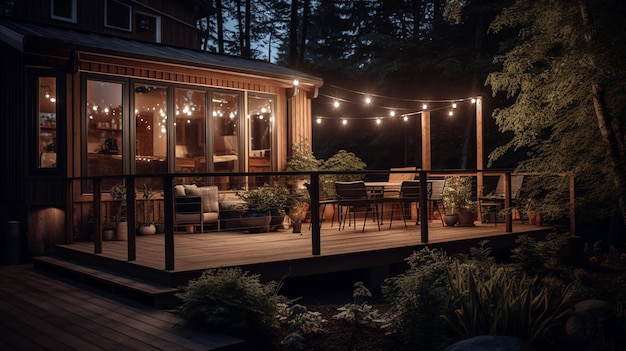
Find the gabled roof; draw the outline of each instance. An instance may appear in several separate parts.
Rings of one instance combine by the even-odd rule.
[[[10,45],[23,52],[36,52],[41,53],[42,48],[66,49],[162,62],[216,69],[239,73],[255,75],[291,81],[297,79],[302,83],[320,87],[324,84],[322,79],[305,73],[260,60],[246,59],[234,56],[224,55],[198,50],[176,47],[87,32],[83,32],[63,27],[56,27],[10,20],[6,18],[0,18],[0,39]]]

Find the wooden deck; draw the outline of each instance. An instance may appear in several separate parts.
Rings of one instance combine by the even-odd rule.
[[[73,283],[57,279],[32,269],[31,265],[0,266],[0,350],[185,350],[226,350],[245,349],[241,340],[205,332],[197,332],[184,327],[184,321],[172,313],[152,308],[110,295],[105,295],[76,287]]]
[[[402,220],[394,220],[392,229],[388,229],[389,223],[385,222],[379,232],[374,223],[369,223],[364,232],[349,226],[341,231],[324,222],[321,232],[321,255],[313,255],[311,232],[307,223],[303,225],[302,234],[294,234],[291,229],[282,229],[276,232],[252,234],[232,231],[189,234],[175,233],[175,270],[165,271],[164,235],[138,236],[136,243],[136,261],[127,261],[127,241],[104,241],[102,254],[94,254],[94,245],[91,241],[58,246],[59,253],[67,257],[91,259],[91,263],[104,262],[109,266],[169,286],[176,287],[197,276],[203,270],[222,267],[239,267],[258,274],[265,280],[295,277],[400,264],[414,251],[426,246],[439,247],[449,252],[467,252],[471,246],[476,246],[480,240],[489,239],[491,248],[512,247],[515,237],[521,234],[544,235],[553,228],[514,222],[512,233],[506,233],[504,224],[477,224],[472,227],[443,227],[440,221],[430,221],[429,226],[429,243],[422,243],[420,239],[420,227],[411,222],[405,230]]]

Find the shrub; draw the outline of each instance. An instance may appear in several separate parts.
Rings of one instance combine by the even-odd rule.
[[[391,314],[388,318],[389,322],[388,329],[396,333],[401,343],[409,348],[422,349],[434,348],[438,349],[445,344],[450,328],[440,316],[446,312],[450,294],[447,276],[448,267],[452,261],[444,252],[435,249],[425,248],[420,251],[414,253],[406,260],[409,265],[409,269],[401,275],[387,279],[383,287],[383,293],[390,306]]]
[[[278,321],[276,317],[279,303],[283,302],[287,299],[277,294],[278,284],[273,281],[262,285],[258,275],[252,275],[238,268],[205,270],[200,277],[189,282],[176,296],[181,299],[181,303],[177,308],[177,312],[192,325],[204,327],[208,330],[260,342],[271,342],[276,337],[279,327]]]
[[[525,275],[519,276],[506,266],[500,266],[492,262],[483,266],[470,263],[461,263],[457,261],[449,274],[454,310],[443,316],[460,337],[467,338],[482,335],[511,335],[532,343],[543,338],[554,330],[569,312],[569,303],[571,299],[571,289],[557,281],[541,280],[538,276],[530,277]]]
[[[407,348],[428,348],[439,349],[454,338],[464,338],[482,335],[505,335],[516,336],[529,342],[541,343],[548,339],[569,312],[573,285],[550,276],[529,275],[519,271],[517,264],[498,264],[490,255],[491,250],[482,241],[479,248],[472,248],[470,258],[457,257],[451,258],[444,253],[426,248],[408,257],[409,268],[404,274],[387,280],[383,291],[394,313],[391,324]]]

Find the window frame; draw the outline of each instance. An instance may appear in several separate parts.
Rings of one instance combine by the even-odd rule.
[[[133,32],[136,38],[138,36],[137,35],[139,27],[137,19],[137,16],[140,16],[151,17],[155,19],[155,38],[154,42],[159,43],[161,43],[162,38],[161,37],[161,32],[162,30],[161,25],[162,21],[161,20],[161,16],[159,16],[147,13],[146,12],[136,11],[135,14],[135,25],[133,31]]]
[[[57,70],[51,70],[37,69],[29,72],[28,75],[29,88],[30,124],[29,130],[33,142],[31,148],[28,152],[29,158],[29,168],[32,174],[47,175],[62,175],[66,173],[67,155],[66,151],[67,137],[66,133],[67,125],[66,117],[65,80],[65,75],[61,72]],[[40,83],[39,79],[43,77],[56,79],[56,88],[54,92],[50,92],[56,96],[55,108],[56,114],[56,124],[55,128],[56,136],[55,148],[56,158],[56,165],[53,167],[41,167],[40,160],[39,139],[40,135],[39,108],[39,87]]]
[[[133,10],[131,6],[116,0],[105,0],[104,5],[104,27],[108,28],[125,31],[133,33]],[[109,3],[114,3],[120,6],[128,8],[128,28],[121,27],[114,25],[108,23],[109,13],[110,9],[109,8]]]
[[[71,2],[72,9],[71,10],[71,17],[59,16],[61,15],[55,14],[55,1],[60,1],[58,0],[51,0],[51,6],[50,8],[51,18],[57,20],[73,23],[77,23],[77,0],[64,0]]]

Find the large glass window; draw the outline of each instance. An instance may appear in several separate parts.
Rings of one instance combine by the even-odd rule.
[[[213,168],[215,172],[239,172],[239,130],[240,120],[239,101],[240,95],[220,92],[212,94],[211,107],[214,128],[213,133]],[[215,179],[221,190],[236,189],[240,187],[237,180],[232,177],[225,179]]]
[[[207,172],[206,155],[206,92],[189,89],[175,89],[175,131],[175,151],[176,157],[175,168],[176,172]]]
[[[37,107],[38,125],[38,149],[39,155],[38,168],[57,168],[57,150],[56,146],[57,136],[57,126],[56,77],[38,77],[38,103]]]
[[[170,170],[179,173],[222,173],[271,171],[273,158],[275,98],[271,95],[249,94],[245,101],[242,93],[230,91],[216,91],[165,84],[152,84],[145,81],[107,80],[90,76],[85,81],[85,92],[83,104],[85,110],[83,167],[85,176],[123,175],[129,172],[133,174],[167,174]],[[39,99],[39,152],[51,154],[41,158],[39,167],[54,167],[55,158],[56,116],[54,105],[55,78],[41,76]],[[211,177],[211,183],[218,185],[221,191],[240,189],[246,185],[244,177],[224,175]],[[102,189],[110,188],[115,179],[103,181]],[[160,180],[156,179],[149,186],[154,189],[160,189]],[[248,104],[248,114],[244,116],[244,102]],[[258,176],[257,181],[261,183],[265,180]]]
[[[135,145],[135,165],[136,173],[141,174],[164,174],[168,172],[167,161],[167,87],[141,84],[134,84],[134,91],[135,123],[136,126]]]
[[[86,87],[86,111],[85,115],[87,119],[87,176],[112,175],[123,174],[122,150],[123,134],[123,83],[92,80],[87,80]],[[110,187],[112,183],[103,182],[102,188]]]

